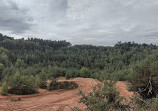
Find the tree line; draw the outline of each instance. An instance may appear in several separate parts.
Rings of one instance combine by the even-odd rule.
[[[153,53],[158,47],[152,44],[148,45],[149,44],[140,44],[132,42],[127,42],[123,43],[119,42],[113,47],[103,46],[81,45],[76,45],[72,46],[71,43],[64,41],[55,41],[39,39],[35,38],[21,39],[15,39],[12,37],[5,36],[1,34],[0,35],[0,80],[7,80],[7,78],[13,75],[18,72],[22,75],[44,75],[48,78],[53,77],[66,76],[67,78],[78,77],[88,77],[100,79],[103,78],[109,78],[114,76],[121,80],[126,80],[127,74],[126,74],[128,67],[137,62],[142,60],[149,55]]]

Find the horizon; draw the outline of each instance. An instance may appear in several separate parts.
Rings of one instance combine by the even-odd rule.
[[[158,8],[158,1],[152,0],[139,0],[141,1],[133,0],[128,1],[124,0],[110,0],[112,1],[104,0],[80,0],[76,1],[72,0],[57,0],[59,1],[51,0],[29,0],[25,1],[21,0],[2,0],[0,6],[0,32],[5,35],[12,36],[15,38],[36,38],[52,40],[65,40],[73,44],[88,44],[98,46],[112,46],[119,41],[124,42],[133,41],[137,43],[158,44],[158,14],[157,16]]]
[[[103,47],[114,47],[116,44],[121,43],[121,44],[126,43],[131,43],[132,45],[132,43],[141,45],[144,44],[150,45],[154,45],[158,46],[158,44],[148,43],[140,43],[133,41],[127,41],[121,42],[123,41],[118,41],[112,45],[102,45],[96,44],[98,45],[90,44],[74,44],[66,40],[56,40],[46,39],[34,37],[33,39],[40,39],[44,40],[57,41],[65,41],[70,43],[72,45],[70,46],[81,45],[86,45],[90,46]],[[22,39],[27,40],[32,38],[27,37],[29,38],[18,38],[6,35],[5,35],[1,33],[0,34],[2,34],[4,36],[10,37],[14,39],[15,40]]]

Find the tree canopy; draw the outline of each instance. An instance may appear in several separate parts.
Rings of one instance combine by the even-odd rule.
[[[68,78],[81,76],[82,77],[90,77],[99,79],[112,77],[113,76],[117,76],[118,79],[122,80],[126,80],[127,73],[125,73],[128,68],[133,64],[137,62],[142,60],[153,53],[158,47],[152,44],[148,45],[149,44],[140,44],[132,42],[127,42],[123,43],[119,42],[113,47],[105,46],[80,45],[71,45],[71,43],[64,41],[55,41],[39,39],[35,38],[21,39],[15,39],[12,37],[5,36],[1,34],[0,35],[0,80],[4,79],[5,81],[10,76],[18,72],[22,75],[45,75],[46,78],[65,76]]]

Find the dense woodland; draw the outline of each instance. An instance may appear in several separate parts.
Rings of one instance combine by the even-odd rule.
[[[66,41],[55,41],[39,39],[35,38],[21,39],[16,39],[0,34],[0,83],[2,83],[1,94],[6,96],[8,93],[15,94],[31,94],[38,93],[38,87],[49,90],[66,89],[73,89],[79,86],[75,83],[61,82],[57,82],[56,78],[58,77],[65,76],[67,79],[77,77],[93,78],[97,79],[101,81],[105,81],[104,87],[99,85],[93,88],[93,92],[86,94],[81,91],[79,96],[81,97],[80,102],[84,103],[87,107],[87,111],[103,111],[107,108],[107,111],[130,111],[128,110],[137,111],[158,111],[158,50],[158,46],[151,44],[140,44],[132,42],[127,42],[123,43],[119,42],[112,47],[104,46],[80,45],[73,45]],[[130,104],[123,104],[124,99],[120,96],[118,91],[114,86],[116,80],[127,81],[129,82],[129,90],[134,91],[136,95],[131,100]],[[46,85],[46,80],[50,80],[51,82],[49,86]],[[75,107],[74,111],[79,111],[81,110]],[[112,81],[110,82],[106,82],[107,79]]]
[[[51,79],[52,77],[56,78],[62,76],[66,76],[66,78],[79,77],[88,77],[95,78],[101,80],[113,78],[120,80],[126,80],[130,79],[131,74],[129,72],[130,68],[134,66],[138,62],[146,58],[147,56],[152,54],[158,47],[155,45],[149,44],[151,45],[145,44],[139,44],[132,42],[128,42],[124,43],[118,42],[115,46],[111,47],[100,46],[84,45],[71,45],[71,43],[64,41],[55,41],[39,39],[35,38],[21,39],[15,39],[12,37],[5,36],[1,34],[0,35],[0,80],[8,82],[13,81],[13,78],[21,78],[18,76],[23,76],[23,78],[31,78],[36,77],[33,79],[40,79],[37,81],[42,81],[40,85],[42,88],[46,80]]]
[[[15,39],[12,37],[5,36],[1,34],[0,35],[0,80],[5,80],[9,77],[13,75],[17,72],[21,75],[31,75],[35,76],[38,75],[44,77],[48,79],[52,77],[66,76],[67,78],[76,77],[90,77],[100,79],[105,78],[109,78],[114,76],[120,80],[126,80],[128,76],[127,72],[128,68],[137,62],[143,60],[147,56],[153,53],[158,47],[155,45],[139,44],[132,42],[128,42],[124,43],[118,42],[115,46],[111,47],[98,46],[86,45],[71,45],[71,43],[64,41],[55,41],[39,39],[35,38],[21,39]]]

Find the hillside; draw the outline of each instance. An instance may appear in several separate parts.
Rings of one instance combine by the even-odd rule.
[[[47,78],[65,76],[68,78],[75,77],[88,77],[100,79],[103,78],[110,78],[116,75],[118,80],[126,80],[127,72],[126,74],[128,68],[137,62],[142,60],[149,55],[153,53],[158,47],[154,45],[150,44],[151,45],[145,44],[139,44],[132,42],[128,42],[124,43],[118,42],[115,46],[111,47],[105,46],[80,45],[72,45],[68,42],[64,41],[55,41],[39,39],[35,38],[21,39],[15,39],[12,37],[5,36],[1,34],[0,35],[0,80],[5,79],[14,74],[18,71],[23,75],[43,75]],[[86,74],[81,74],[80,72],[83,67],[87,69]]]
[[[41,90],[41,93],[39,94],[34,95],[20,96],[10,95],[7,97],[1,97],[0,95],[0,105],[1,111],[7,111],[12,110],[19,111],[23,110],[28,111],[65,111],[71,111],[70,107],[74,107],[75,106],[81,108],[82,110],[86,108],[87,107],[83,104],[77,102],[79,101],[77,93],[78,93],[78,89],[74,89],[76,90],[64,91],[58,91],[50,92]],[[73,81],[77,82],[81,87],[82,85],[82,91],[87,92],[91,92],[92,90],[92,86],[95,86],[98,82],[99,81],[89,78],[74,78],[76,79],[71,79],[67,81]],[[128,92],[127,90],[126,83],[124,82],[120,82],[119,80],[116,85],[120,91],[121,92],[121,96],[124,96],[128,98],[132,96],[133,94],[132,92]],[[17,99],[17,98],[21,98],[22,101],[14,102],[9,101],[14,98]],[[60,80],[63,81],[63,80],[64,79]]]
[[[157,103],[158,85],[158,46],[151,44],[139,44],[132,42],[127,42],[123,43],[119,42],[112,47],[106,46],[78,45],[73,45],[66,41],[53,41],[34,38],[23,39],[15,39],[12,37],[4,36],[0,34],[0,81],[1,85],[0,108],[2,110],[23,110],[28,111],[32,110],[37,111],[42,110],[65,111],[70,111],[70,106],[78,111],[85,109],[89,111],[94,111],[117,110],[126,111],[143,110],[147,111],[152,110],[157,111],[158,101]],[[61,77],[66,77],[66,80],[57,79]]]

